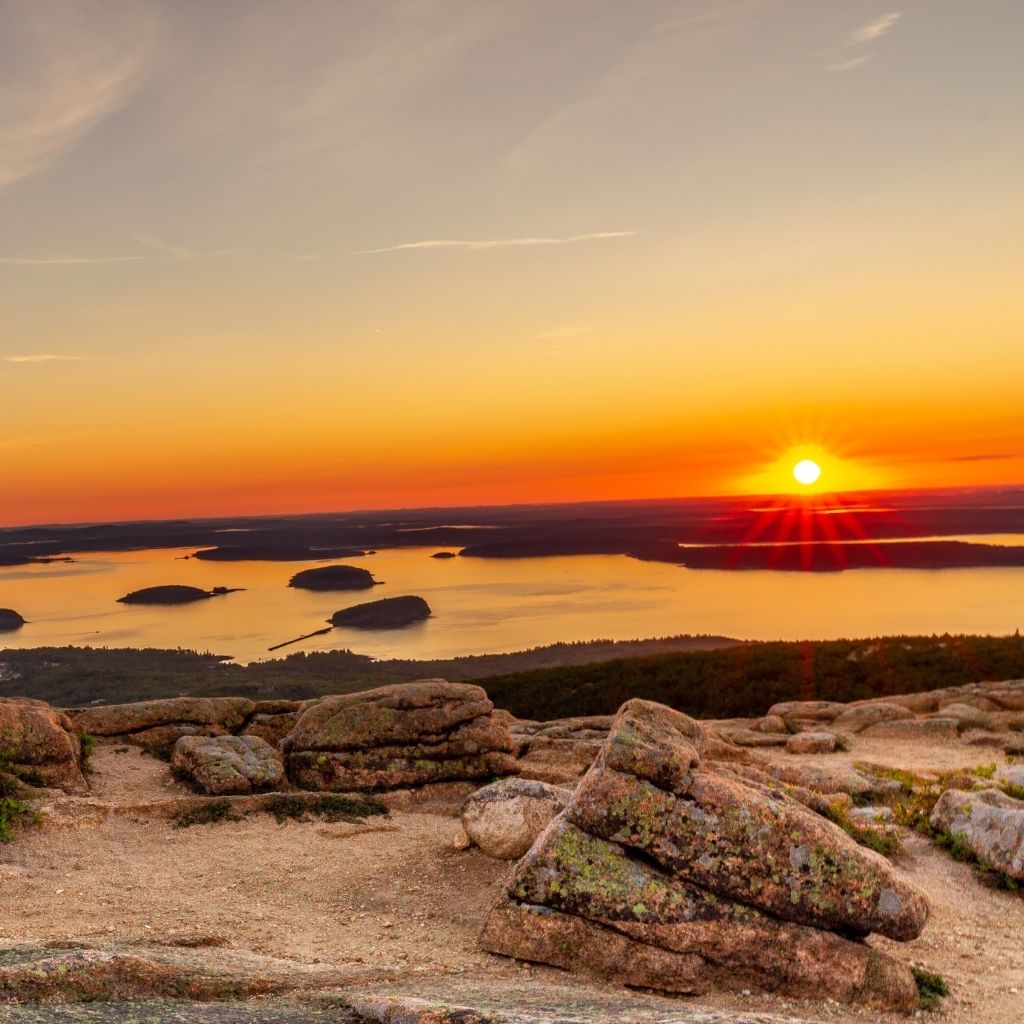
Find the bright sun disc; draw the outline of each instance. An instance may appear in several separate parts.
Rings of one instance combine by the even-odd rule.
[[[792,473],[797,482],[803,485],[808,486],[817,482],[821,475],[821,467],[815,462],[809,459],[805,459],[798,462],[793,468]]]

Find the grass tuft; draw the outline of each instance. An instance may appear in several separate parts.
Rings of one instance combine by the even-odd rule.
[[[373,796],[353,797],[336,794],[316,794],[311,797],[284,793],[275,793],[270,795],[249,813],[266,813],[271,815],[280,823],[289,820],[306,820],[311,816],[334,822],[338,821],[357,822],[370,816],[389,815],[388,807]],[[172,820],[177,827],[190,827],[194,825],[213,824],[222,821],[240,821],[245,816],[237,811],[229,799],[221,798],[202,803],[178,812]]]
[[[199,825],[214,824],[223,821],[234,821],[241,820],[241,816],[234,812],[230,801],[226,799],[218,799],[181,810],[172,819],[176,827],[183,828]]]
[[[921,1008],[928,1011],[939,1009],[942,999],[948,995],[949,991],[947,983],[941,975],[912,965],[911,970],[920,995]]]
[[[388,815],[388,808],[374,797],[350,797],[334,794],[322,794],[309,801],[290,794],[273,794],[263,806],[264,811],[273,815],[279,823],[289,819],[303,820],[311,815],[330,821],[359,821],[369,816]]]
[[[80,745],[80,768],[83,774],[88,776],[92,771],[92,767],[91,760],[95,750],[96,740],[92,734],[85,732],[77,734]]]

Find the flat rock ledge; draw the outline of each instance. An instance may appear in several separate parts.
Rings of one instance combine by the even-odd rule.
[[[636,699],[621,707],[598,757],[566,805],[516,867],[505,894],[487,920],[480,941],[487,951],[594,975],[626,985],[678,993],[750,988],[799,997],[828,994],[838,1001],[909,1013],[920,1005],[916,984],[908,966],[860,941],[873,932],[901,941],[919,936],[930,910],[923,894],[903,880],[883,858],[858,846],[841,830],[785,793],[757,770],[714,760],[730,753],[697,722],[666,707]]]

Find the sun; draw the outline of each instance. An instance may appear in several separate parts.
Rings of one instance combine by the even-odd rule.
[[[805,486],[810,486],[816,483],[821,476],[822,471],[820,465],[812,459],[802,459],[793,466],[792,475],[797,482]]]

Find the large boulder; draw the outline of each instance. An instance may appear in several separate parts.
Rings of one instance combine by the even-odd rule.
[[[971,792],[950,789],[944,792],[934,807],[930,820],[934,828],[952,836],[972,850],[982,863],[1015,879],[1024,880],[1024,802],[995,789]]]
[[[291,733],[282,741],[289,778],[299,787],[317,790],[385,790],[445,781],[485,779],[517,773],[516,744],[505,722],[498,720],[483,688],[439,680],[424,680],[366,691],[324,698],[303,711]]]
[[[775,991],[793,996],[828,998],[906,1011],[917,1007],[918,993],[911,972],[883,953],[826,931],[777,920],[757,910],[717,896],[629,855],[625,846],[593,837],[559,816],[518,866],[507,896],[487,918],[482,943],[489,950],[599,976],[626,985],[680,993],[698,993],[716,989]]]
[[[80,730],[97,736],[115,738],[121,742],[139,746],[159,756],[169,757],[178,739],[185,735],[208,736],[224,735],[238,731],[254,712],[256,706],[247,698],[231,697],[204,698],[192,697],[179,697],[126,704],[93,707],[74,713],[75,726]]]
[[[0,759],[9,765],[14,774],[27,780],[37,778],[47,785],[72,793],[82,793],[88,789],[81,770],[81,750],[79,740],[72,722],[66,714],[40,701],[24,698],[0,698]]]
[[[959,723],[960,728],[971,728],[988,729],[991,723],[989,714],[972,703],[956,702],[945,704],[941,707],[936,717],[952,719]]]
[[[756,988],[800,996],[822,996],[888,1009],[909,1010],[917,1006],[917,990],[908,967],[854,939],[875,932],[901,941],[917,937],[927,920],[928,901],[882,858],[859,846],[841,830],[770,783],[751,782],[761,771],[748,765],[723,764],[716,755],[731,753],[695,720],[660,705],[633,699],[620,709],[601,753],[568,802],[516,868],[504,897],[489,917],[482,938],[484,949],[594,973],[622,983],[682,993],[710,988]]]
[[[485,854],[496,859],[517,860],[526,853],[543,830],[564,808],[570,794],[567,790],[542,782],[520,778],[510,778],[497,781],[476,791],[467,798],[462,807],[461,816],[463,827],[469,840]]]
[[[172,765],[176,772],[207,794],[216,795],[245,794],[275,788],[284,780],[284,768],[280,753],[258,735],[208,737],[194,736],[183,736],[177,740],[172,753]]]

